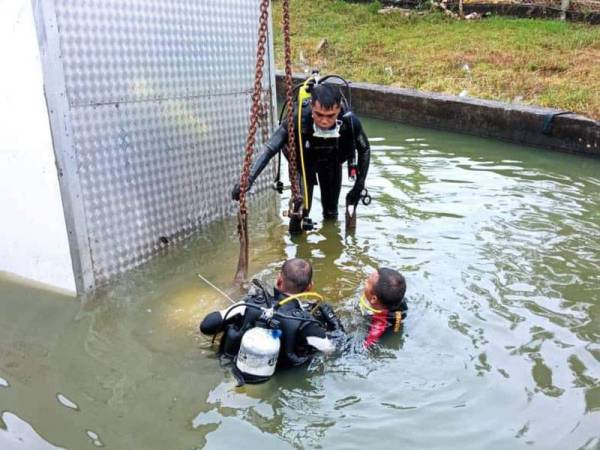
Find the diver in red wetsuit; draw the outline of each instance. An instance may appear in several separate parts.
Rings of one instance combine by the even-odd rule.
[[[377,343],[385,333],[400,333],[403,321],[406,316],[408,308],[404,297],[406,290],[406,281],[402,274],[393,269],[381,268],[369,276],[365,283],[364,292],[360,299],[359,305],[363,314],[371,316],[369,330],[363,345],[368,348]]]

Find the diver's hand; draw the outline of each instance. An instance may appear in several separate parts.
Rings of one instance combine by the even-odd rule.
[[[363,191],[364,187],[364,186],[357,184],[355,184],[353,188],[347,193],[346,198],[346,204],[349,205],[353,205],[357,204],[360,199],[361,192]]]
[[[240,197],[241,189],[239,183],[236,183],[233,188],[231,192],[231,196],[232,200],[237,201],[241,200],[240,199]]]
[[[233,188],[231,192],[231,196],[232,200],[237,201],[239,201],[241,192],[240,184],[236,183]],[[252,187],[253,183],[253,178],[250,176],[248,179],[248,186],[246,192],[250,191]]]
[[[340,320],[335,313],[330,305],[326,304],[320,304],[318,308],[321,314],[322,319],[328,331],[335,331],[339,330],[344,331],[343,326]]]

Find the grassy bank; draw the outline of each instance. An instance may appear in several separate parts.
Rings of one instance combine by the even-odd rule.
[[[291,0],[294,71],[319,67],[323,73],[338,73],[353,80],[453,94],[467,91],[469,96],[506,101],[516,101],[574,111],[600,120],[600,27],[554,21],[495,17],[479,21],[459,21],[435,14],[405,16],[400,13],[378,14],[372,5],[346,3],[340,0]],[[274,0],[275,45],[278,69],[283,67],[281,23],[281,0]],[[328,44],[318,52],[317,47],[323,38]]]

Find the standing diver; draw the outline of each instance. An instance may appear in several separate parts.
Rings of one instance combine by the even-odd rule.
[[[303,222],[306,228],[310,229],[312,223],[308,217],[312,205],[313,187],[319,183],[324,219],[338,219],[338,204],[342,181],[342,163],[348,162],[349,176],[355,179],[353,188],[346,195],[346,205],[356,205],[363,194],[370,160],[370,146],[360,121],[352,112],[346,102],[339,87],[328,83],[320,83],[313,77],[311,83],[305,83],[300,92],[305,93],[295,106],[294,116],[296,121],[301,123],[300,132],[296,131],[296,147],[300,151],[298,176],[304,201],[301,220],[293,217],[290,221],[289,229],[291,233],[298,233],[302,231]],[[262,152],[253,163],[249,177],[249,188],[271,160],[281,149],[288,158],[286,142],[288,142],[287,119],[284,119],[264,147]],[[239,200],[240,187],[237,183],[232,190],[232,200]],[[355,165],[355,152],[358,158]]]
[[[242,300],[224,310],[211,312],[201,321],[200,330],[203,334],[214,336],[223,331],[218,354],[234,361],[233,372],[240,383],[258,383],[268,380],[277,367],[297,367],[309,362],[316,350],[330,354],[335,348],[334,342],[328,338],[328,332],[343,331],[341,323],[328,304],[311,304],[301,301],[307,298],[321,298],[318,294],[312,292],[312,267],[307,261],[297,258],[285,261],[277,277],[274,293],[270,294],[259,282],[255,281],[255,289]]]

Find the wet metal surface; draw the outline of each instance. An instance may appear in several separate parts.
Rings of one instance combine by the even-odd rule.
[[[198,271],[235,298],[240,294],[230,287],[238,251],[234,220],[218,223],[182,246],[176,247],[90,298],[78,300],[0,280],[0,448],[184,448],[231,448],[243,441],[253,448],[290,448],[545,449],[597,449],[600,440],[600,160],[553,153],[484,140],[366,120],[373,147],[372,170],[368,184],[374,203],[359,207],[356,233],[346,236],[343,222],[322,224],[316,232],[291,240],[281,214],[285,201],[252,213],[250,271],[272,281],[280,262],[293,255],[312,259],[317,287],[334,305],[352,334],[344,350],[330,358],[316,358],[307,369],[279,372],[268,384],[238,388],[228,369],[220,366],[207,339],[196,335],[196,324],[208,312],[229,302],[197,278]],[[381,265],[399,268],[408,278],[409,313],[403,337],[392,337],[368,353],[359,346],[365,330],[355,305],[367,274]]]

